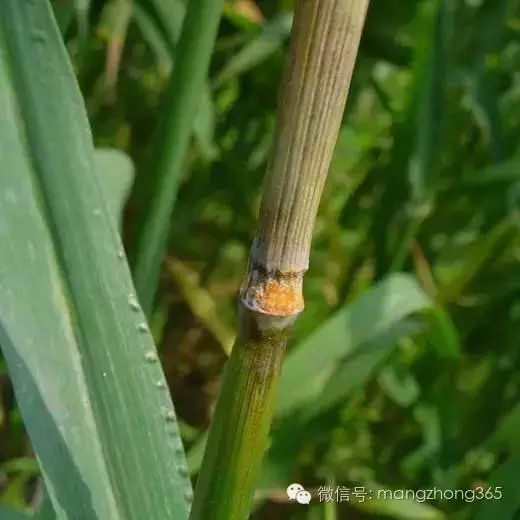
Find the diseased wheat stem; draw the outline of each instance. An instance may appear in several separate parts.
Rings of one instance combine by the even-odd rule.
[[[279,105],[277,131],[264,185],[264,192],[257,234],[252,247],[248,272],[242,291],[242,300],[247,307],[269,314],[282,315],[297,313],[303,309],[302,285],[303,275],[308,267],[310,247],[315,219],[324,184],[337,138],[349,87],[367,7],[369,0],[300,0],[297,6],[288,66]]]
[[[240,520],[247,518],[258,470],[265,448],[272,415],[272,406],[282,358],[292,324],[304,306],[302,291],[303,276],[308,267],[311,239],[319,202],[340,126],[369,0],[298,0],[296,6],[289,59],[279,103],[277,130],[266,176],[258,229],[251,251],[248,269],[240,294],[241,326],[226,372],[196,490],[191,519]]]

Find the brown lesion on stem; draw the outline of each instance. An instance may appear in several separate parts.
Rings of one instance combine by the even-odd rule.
[[[288,271],[274,270],[270,271],[251,261],[248,271],[240,292],[240,298],[243,305],[249,310],[271,316],[293,316],[298,314],[304,309],[304,302],[302,290],[304,271]]]

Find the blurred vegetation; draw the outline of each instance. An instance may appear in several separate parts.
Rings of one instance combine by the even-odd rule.
[[[516,0],[372,0],[346,113],[317,222],[310,270],[305,280],[306,310],[297,324],[280,389],[279,406],[254,519],[407,518],[520,519],[520,370],[520,144],[520,2]],[[237,294],[255,228],[262,177],[274,129],[277,96],[290,30],[292,2],[287,0],[227,1],[207,84],[193,128],[194,135],[173,216],[168,254],[151,322],[179,416],[194,478],[196,473],[227,353],[233,340]],[[134,161],[136,177],[124,214],[122,233],[130,256],[135,245],[136,216],[146,201],[150,181],[146,168],[184,11],[181,0],[93,0],[86,2],[53,1],[86,100],[96,147],[120,149]],[[19,509],[40,501],[39,472],[3,365],[0,361],[0,500]],[[285,487],[294,480],[315,491],[321,486],[411,489],[503,486],[503,500],[441,501],[420,504],[349,500],[337,505],[313,502],[307,507],[287,503]]]

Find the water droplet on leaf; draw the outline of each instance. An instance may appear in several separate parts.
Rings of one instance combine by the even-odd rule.
[[[157,355],[156,353],[152,351],[147,351],[144,356],[146,361],[153,363],[157,361],[158,359]]]
[[[169,422],[173,422],[176,420],[176,416],[174,412],[171,410],[167,410],[164,415],[167,421]]]
[[[143,333],[148,331],[148,327],[146,323],[140,323],[137,327],[139,331]]]
[[[140,307],[138,302],[136,298],[132,295],[130,295],[128,299],[128,302],[132,310],[137,312],[138,311],[140,310]]]

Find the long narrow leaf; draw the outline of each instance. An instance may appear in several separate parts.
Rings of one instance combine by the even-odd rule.
[[[221,15],[223,0],[191,0],[188,4],[179,42],[176,48],[172,77],[164,105],[163,116],[156,139],[156,144],[150,170],[152,179],[151,192],[141,215],[133,268],[134,277],[140,300],[146,312],[150,312],[158,282],[160,269],[167,243],[171,217],[185,159],[202,95],[209,62]]]
[[[48,1],[33,2],[3,1],[0,21],[0,287],[0,340],[26,425],[41,464],[47,488],[58,518],[128,520],[186,518],[188,508],[185,494],[190,490],[175,417],[153,342],[142,313],[134,298],[134,291],[114,221],[106,205],[98,180],[91,139],[83,104]]]
[[[398,274],[390,277],[362,296],[352,304],[340,310],[309,337],[289,354],[283,365],[277,411],[278,415],[284,415],[303,402],[307,402],[319,393],[339,362],[361,345],[368,343],[388,332],[391,327],[410,314],[423,310],[431,305],[430,300],[413,279],[406,275]],[[305,381],[305,388],[301,386],[301,381]]]
[[[233,78],[247,71],[260,63],[281,47],[285,41],[289,37],[292,23],[292,14],[284,13],[267,23],[258,36],[253,39],[249,42],[235,55],[229,61],[220,72],[215,80],[215,85],[219,86]]]

